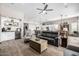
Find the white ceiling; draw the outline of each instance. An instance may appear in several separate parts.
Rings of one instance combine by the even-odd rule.
[[[45,6],[41,3],[4,3],[1,5],[7,6],[16,10],[23,12],[25,15],[25,20],[28,21],[38,22],[41,21],[39,22],[51,21],[52,19],[52,21],[57,19],[62,17],[59,15],[63,14],[64,15],[63,18],[66,17],[74,16],[79,15],[79,4],[77,3],[68,3],[67,6],[68,6],[66,9],[64,3],[48,3],[49,6],[47,7],[50,9],[54,9],[54,11],[48,11],[46,16],[46,14],[42,15],[37,13],[41,12],[40,11],[35,9],[38,8],[42,8]]]

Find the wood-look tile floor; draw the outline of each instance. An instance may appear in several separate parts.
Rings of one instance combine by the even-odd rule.
[[[44,52],[40,54],[31,48],[29,47],[29,43],[25,44],[23,39],[19,39],[17,40],[13,40],[2,42],[0,45],[0,56],[63,56],[63,54],[64,48],[60,47],[56,47],[52,45],[48,45],[48,49],[44,51]]]

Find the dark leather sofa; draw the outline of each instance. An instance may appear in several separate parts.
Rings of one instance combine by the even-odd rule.
[[[42,38],[43,39],[48,40],[48,44],[54,45],[58,47],[59,43],[58,45],[58,32],[46,31],[42,31],[40,35],[37,35],[38,38]]]

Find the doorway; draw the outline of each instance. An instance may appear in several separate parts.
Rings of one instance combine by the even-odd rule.
[[[23,36],[25,36],[26,32],[26,31],[28,28],[28,23],[24,23],[23,26],[24,24],[23,31]]]

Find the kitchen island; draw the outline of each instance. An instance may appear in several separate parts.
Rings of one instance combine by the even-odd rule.
[[[11,32],[8,31],[6,32],[1,32],[0,35],[1,35],[0,42],[10,40],[15,39],[15,32],[13,31],[9,31]]]

